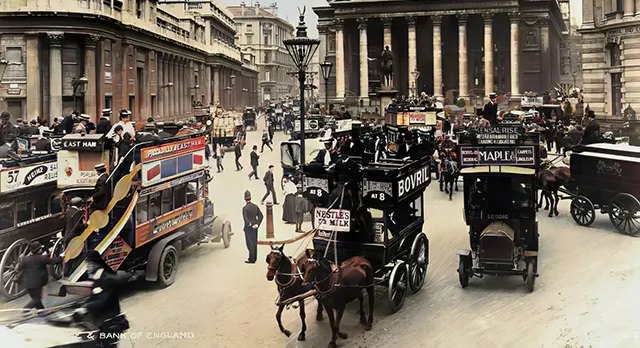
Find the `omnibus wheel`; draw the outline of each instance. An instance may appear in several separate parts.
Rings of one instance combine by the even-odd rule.
[[[407,290],[407,266],[404,262],[399,262],[395,264],[389,279],[388,288],[388,298],[391,311],[394,313],[398,311],[402,308],[406,294]]]
[[[611,223],[614,225],[619,232],[627,234],[631,236],[637,236],[640,232],[640,202],[632,195],[625,193],[620,193],[612,199],[609,205],[609,215]]]
[[[578,225],[583,226],[590,226],[595,220],[595,208],[593,204],[587,197],[581,196],[577,196],[571,201],[570,208],[570,212],[573,219]]]
[[[174,283],[178,269],[179,259],[178,253],[176,249],[173,245],[167,245],[164,249],[159,260],[158,271],[158,282],[161,287],[167,287]]]
[[[63,273],[63,263],[58,263],[51,265],[49,270],[52,277],[56,280],[62,279]],[[63,242],[63,238],[58,238],[51,249],[50,254],[50,258],[54,258],[61,254],[64,250]]]
[[[459,281],[460,283],[462,288],[466,288],[468,285],[470,277],[470,273],[467,266],[467,256],[463,255],[460,255],[459,258],[459,269],[458,267]]]
[[[419,233],[414,240],[411,250],[411,255],[409,275],[409,287],[412,291],[414,293],[418,292],[423,286],[426,278],[428,265],[428,245],[426,236],[422,233]]]
[[[536,274],[535,271],[535,265],[536,261],[533,258],[527,261],[526,278],[526,284],[527,290],[530,292],[534,292]]]
[[[224,247],[224,248],[228,248],[230,245],[231,241],[230,239],[232,234],[231,231],[231,225],[229,221],[225,220],[222,227],[222,239]]]
[[[29,247],[29,242],[25,239],[19,239],[9,246],[9,247],[5,252],[0,262],[0,291],[5,298],[9,300],[15,299],[23,295],[27,290],[21,286],[17,278],[17,266],[22,257],[27,255]]]

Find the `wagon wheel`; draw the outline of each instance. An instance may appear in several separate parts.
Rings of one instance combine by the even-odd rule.
[[[3,296],[9,300],[12,300],[21,296],[26,292],[26,289],[22,288],[16,278],[17,274],[16,270],[19,260],[28,253],[29,243],[26,239],[19,239],[9,246],[9,247],[4,254],[0,262],[0,290]]]
[[[536,276],[535,272],[536,266],[536,262],[535,258],[531,258],[531,259],[527,261],[526,278],[525,280],[527,289],[529,292],[533,292],[535,285],[535,280]]]
[[[64,249],[63,238],[58,238],[51,249],[50,256],[52,259],[63,253]],[[49,271],[51,275],[55,280],[59,280],[63,275],[63,263],[62,262],[51,265]]]
[[[406,294],[407,290],[407,268],[406,264],[402,262],[397,262],[392,271],[389,279],[388,290],[388,298],[391,311],[394,313],[398,311],[402,308]]]
[[[466,288],[468,286],[469,280],[471,277],[467,264],[468,264],[466,255],[460,255],[459,258],[459,269],[458,267],[459,281],[460,283],[462,288]]]
[[[612,223],[619,232],[627,234],[631,236],[637,236],[640,231],[640,202],[635,197],[625,193],[620,193],[612,199],[609,205],[609,216]]]
[[[570,207],[570,212],[573,219],[578,225],[583,226],[589,226],[594,223],[595,217],[595,208],[592,202],[586,197],[583,196],[579,196],[574,198],[571,202]]]
[[[428,263],[428,249],[427,238],[423,233],[419,233],[414,240],[411,250],[411,259],[409,275],[409,287],[412,291],[414,293],[418,292],[422,287],[426,278]]]

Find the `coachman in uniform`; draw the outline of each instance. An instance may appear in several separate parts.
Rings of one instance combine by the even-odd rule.
[[[93,203],[92,206],[93,210],[104,210],[107,206],[111,198],[111,191],[109,185],[107,184],[108,174],[106,173],[106,169],[105,164],[101,163],[94,166],[95,169],[98,173],[99,176],[95,186],[94,192],[92,196]]]
[[[483,117],[493,126],[497,124],[497,113],[498,109],[497,100],[497,96],[494,92],[488,95],[490,100],[484,107],[483,112]]]

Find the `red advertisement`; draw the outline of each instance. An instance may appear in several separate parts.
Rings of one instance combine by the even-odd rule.
[[[174,157],[199,150],[204,149],[206,142],[205,137],[200,137],[196,138],[188,139],[173,142],[153,147],[145,148],[141,150],[141,157],[142,163],[146,163]]]
[[[117,237],[111,244],[107,250],[103,254],[103,258],[109,267],[114,271],[118,270],[121,265],[124,261],[129,253],[131,252],[132,248],[125,242],[123,238]]]

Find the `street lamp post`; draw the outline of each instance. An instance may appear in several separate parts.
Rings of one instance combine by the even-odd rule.
[[[325,89],[324,94],[325,92],[325,109],[327,114],[328,114],[330,110],[328,100],[328,84],[331,73],[332,67],[333,67],[333,63],[329,61],[326,60],[322,63],[320,63],[320,67],[324,81]]]
[[[87,89],[88,79],[85,74],[81,74],[83,75],[78,79],[74,78],[73,77],[71,82],[73,89],[73,93],[74,111],[77,111],[77,92],[79,88],[80,90],[81,95],[82,93],[83,99]],[[84,104],[83,102],[83,107],[81,111],[80,112],[84,113]]]
[[[230,91],[231,91],[230,95],[230,99],[229,101],[231,105],[231,109],[235,109],[234,96],[233,92],[235,85],[236,80],[236,76],[232,74],[231,76],[230,74],[230,87],[231,87]]]
[[[299,86],[300,100],[300,139],[301,143],[300,150],[300,163],[305,164],[305,108],[305,90],[306,70],[320,43],[319,39],[312,39],[307,37],[307,28],[304,21],[305,7],[300,11],[299,22],[297,29],[296,37],[282,41],[297,68]]]

